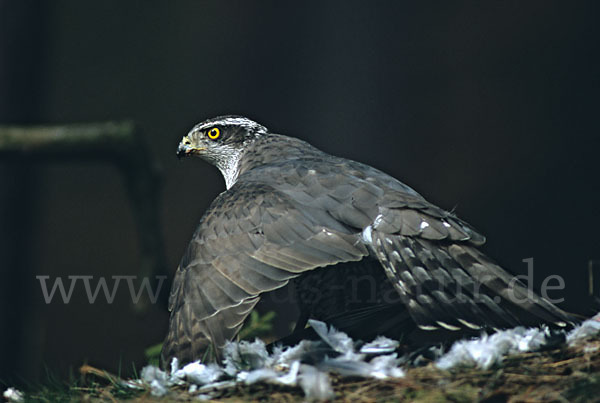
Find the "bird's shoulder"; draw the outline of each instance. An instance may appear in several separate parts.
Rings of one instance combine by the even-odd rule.
[[[413,189],[390,175],[366,164],[327,154],[298,139],[284,136],[274,136],[258,146],[249,150],[245,158],[254,165],[248,164],[232,187],[217,197],[201,221],[197,232],[212,235],[215,228],[227,230],[220,233],[228,233],[242,226],[250,228],[260,227],[266,220],[273,220],[289,214],[305,217],[323,226],[344,232],[360,232],[371,226],[384,232],[415,236],[423,236],[428,239],[448,239],[470,241],[480,244],[486,239],[467,224],[449,212],[429,202]],[[260,163],[255,162],[260,154]]]
[[[285,192],[293,187],[300,188],[313,186],[317,182],[322,189],[312,189],[316,191],[321,190],[326,191],[337,187],[339,193],[341,188],[348,189],[348,186],[378,188],[387,193],[394,193],[398,196],[406,195],[408,198],[425,200],[414,189],[388,174],[369,165],[363,163],[329,154],[317,148],[302,140],[292,137],[271,134],[252,144],[243,154],[238,182],[250,182],[270,185],[274,188]]]

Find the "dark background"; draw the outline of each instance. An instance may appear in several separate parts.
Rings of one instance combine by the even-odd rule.
[[[58,1],[0,0],[0,124],[91,122],[129,118],[138,123],[153,155],[163,167],[162,219],[169,272],[173,273],[202,212],[225,185],[217,169],[199,161],[177,161],[174,154],[179,140],[197,121],[230,112],[254,118],[274,131],[301,137],[323,150],[371,164],[406,182],[433,202],[452,210],[488,236],[487,252],[517,274],[527,270],[522,259],[534,257],[536,286],[551,272],[565,277],[566,289],[549,295],[566,298],[564,308],[578,307],[587,288],[586,269],[589,259],[600,258],[598,155],[599,57],[598,2],[515,1],[511,2],[378,2],[180,1]],[[44,380],[46,367],[62,377],[85,362],[113,371],[131,372],[131,363],[144,364],[143,349],[163,339],[169,318],[161,305],[140,314],[133,311],[125,288],[112,305],[101,300],[90,306],[81,287],[76,290],[70,304],[45,304],[36,275],[64,276],[75,275],[111,276],[137,273],[140,263],[139,246],[124,183],[114,166],[98,162],[31,163],[24,161],[0,162],[0,380],[14,382]]]

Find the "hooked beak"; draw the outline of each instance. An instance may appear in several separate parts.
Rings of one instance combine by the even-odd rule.
[[[177,154],[178,159],[180,159],[185,156],[191,152],[191,147],[182,143],[180,143],[177,150]]]
[[[181,142],[178,147],[176,156],[177,155],[178,159],[180,159],[183,157],[200,152],[207,149],[204,147],[199,148],[195,148],[190,145],[183,142]]]

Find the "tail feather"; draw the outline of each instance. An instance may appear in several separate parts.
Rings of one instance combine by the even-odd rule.
[[[554,305],[546,299],[539,296],[480,252],[471,243],[461,242],[429,240],[401,235],[392,235],[375,231],[373,247],[375,254],[384,268],[389,280],[394,284],[409,312],[420,328],[428,330],[443,328],[450,330],[473,329],[486,327],[499,328],[513,327],[519,325],[539,325],[543,323],[559,326],[577,322],[577,318]]]

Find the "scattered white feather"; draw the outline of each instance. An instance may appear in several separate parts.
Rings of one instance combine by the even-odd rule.
[[[582,340],[591,336],[596,335],[600,333],[600,313],[589,319],[585,321],[578,326],[573,329],[568,333],[566,337],[567,343],[570,346],[577,344]]]
[[[24,402],[24,396],[23,392],[11,387],[10,387],[3,392],[3,397],[9,402]]]
[[[171,376],[167,373],[154,366],[147,366],[142,369],[141,376],[142,381],[150,387],[150,391],[152,395],[158,397],[166,395],[168,392],[169,388],[175,384]]]
[[[519,327],[512,329],[499,331],[489,336],[485,333],[479,338],[472,340],[464,340],[454,343],[450,351],[437,360],[436,364],[439,368],[447,369],[462,365],[475,366],[486,369],[501,362],[504,356],[519,353],[539,350],[546,342],[550,331],[546,328],[528,328]],[[572,346],[591,336],[600,334],[600,314],[597,314],[574,328],[566,334],[567,345]]]
[[[401,360],[397,358],[397,354],[393,353],[395,354],[384,355],[373,358],[370,362],[372,369],[370,375],[372,377],[380,379],[385,379],[391,377],[396,378],[400,378],[405,376],[405,371],[399,366]]]
[[[318,342],[311,341],[307,340],[303,340],[295,346],[291,347],[285,347],[277,346],[275,347],[272,355],[273,361],[273,366],[287,367],[291,363],[296,361],[300,361],[303,357],[310,353],[310,351],[314,351]]]
[[[358,353],[355,350],[355,342],[346,334],[337,330],[332,325],[328,328],[326,324],[318,321],[310,320],[309,322],[311,326],[324,342],[328,344],[340,356],[332,357],[325,356],[323,360],[315,366],[320,370],[330,372],[335,372],[343,376],[352,376],[382,378],[390,376],[404,376],[403,371],[394,371],[384,366],[393,364],[398,368],[399,362],[395,354],[385,359],[377,357],[369,361],[365,361],[368,354],[380,354],[393,351],[399,346],[399,342],[381,336],[363,346]]]
[[[334,351],[342,355],[344,359],[359,361],[364,357],[364,355],[355,353],[354,348],[354,342],[346,333],[338,331],[332,326],[329,327],[323,322],[310,319],[308,323],[324,342],[328,344]]]
[[[224,370],[217,365],[213,363],[206,365],[196,361],[185,366],[181,369],[172,371],[172,376],[179,379],[198,385],[203,385],[215,382],[224,374]]]
[[[328,372],[334,372],[344,375],[379,378],[396,377],[404,376],[404,371],[398,367],[400,362],[395,354],[377,357],[365,362],[374,355],[389,353],[397,349],[398,342],[384,337],[380,337],[362,346],[362,350],[356,351],[356,343],[346,334],[326,325],[322,322],[311,320],[310,324],[323,341],[312,341],[304,340],[292,347],[275,347],[272,354],[268,353],[264,342],[258,339],[253,342],[244,341],[228,343],[224,349],[224,366],[194,362],[180,368],[177,359],[172,360],[169,373],[153,366],[143,367],[141,379],[154,396],[163,396],[168,393],[169,388],[175,385],[189,385],[189,392],[201,397],[210,397],[211,393],[220,389],[232,387],[237,383],[251,384],[261,382],[301,387],[308,399],[324,400],[331,399],[334,395]],[[317,357],[315,365],[300,364],[308,356]]]
[[[291,365],[288,373],[281,374],[281,372],[271,368],[263,368],[252,371],[246,374],[244,382],[247,384],[251,384],[262,381],[272,383],[292,386],[297,384],[300,365],[300,361],[294,361]]]
[[[318,368],[323,371],[332,372],[345,376],[360,377],[372,377],[373,370],[370,364],[361,360],[346,359],[342,357],[334,358],[325,357],[325,358],[322,362],[318,363]]]
[[[549,332],[547,328],[533,328],[515,327],[517,328],[499,331],[491,335],[484,334],[478,338],[470,340],[463,340],[455,342],[449,351],[436,361],[436,366],[441,369],[449,369],[458,366],[473,366],[486,369],[501,362],[506,355],[538,350],[542,346],[545,344]]]
[[[343,376],[355,376],[380,379],[404,377],[405,372],[402,366],[418,362],[412,355],[398,357],[395,352],[400,342],[381,336],[360,347],[346,334],[322,322],[311,320],[310,324],[322,341],[304,340],[292,347],[275,347],[272,354],[268,353],[264,342],[258,339],[253,342],[244,341],[228,343],[224,349],[224,367],[214,364],[204,364],[198,361],[187,365],[180,369],[177,359],[172,360],[170,371],[166,372],[152,366],[147,366],[142,370],[141,381],[131,381],[132,385],[146,385],[154,396],[162,396],[168,393],[169,388],[175,385],[187,385],[190,392],[200,399],[208,399],[218,390],[234,387],[238,383],[252,384],[259,382],[302,387],[307,399],[324,400],[334,398],[334,393],[328,373],[334,372]],[[460,366],[474,366],[484,369],[500,364],[506,355],[539,350],[547,343],[550,332],[548,328],[517,328],[500,331],[490,335],[484,333],[478,338],[456,341],[445,355],[441,348],[433,355],[440,357],[434,362],[438,368],[448,369]],[[580,343],[583,339],[600,333],[600,313],[593,318],[584,322],[565,335],[568,345]],[[10,401],[19,401],[19,392],[11,388],[3,394]],[[308,356],[312,365],[306,364]]]
[[[300,386],[308,399],[323,400],[328,400],[333,399],[334,394],[330,379],[327,373],[319,370],[313,366],[307,365],[301,365],[300,369],[300,373],[298,377]]]
[[[224,370],[216,364],[203,365],[198,361],[186,365],[180,369],[178,367],[178,361],[175,357],[171,363],[171,372],[166,372],[154,366],[147,366],[142,369],[141,375],[141,379],[143,383],[149,386],[151,394],[155,396],[164,396],[172,386],[185,384],[196,385],[204,385],[214,383],[224,374]]]
[[[239,342],[228,342],[223,350],[224,356],[225,371],[228,375],[233,376],[240,371],[244,371],[262,368],[270,365],[272,360],[267,351],[265,343],[259,339],[255,339],[254,342],[243,341]]]
[[[365,344],[360,348],[360,352],[364,354],[381,354],[394,352],[399,346],[399,342],[395,340],[390,339],[384,336],[379,336],[371,342]]]

